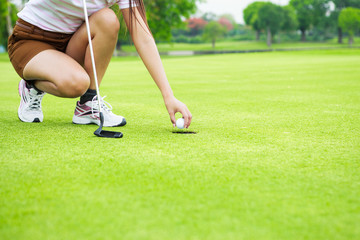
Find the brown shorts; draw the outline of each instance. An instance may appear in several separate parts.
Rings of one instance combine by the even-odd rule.
[[[65,34],[46,31],[27,22],[21,19],[18,19],[15,26],[12,34],[8,40],[8,52],[10,60],[15,70],[22,79],[23,77],[23,72],[24,68],[29,61],[35,56],[39,53],[45,50],[51,49],[60,51],[65,52],[67,46],[73,34]]]

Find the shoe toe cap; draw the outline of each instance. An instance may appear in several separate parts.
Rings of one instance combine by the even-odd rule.
[[[126,121],[124,117],[122,120],[122,121],[119,126],[125,126],[127,122]]]
[[[114,127],[125,126],[127,122],[126,122],[125,118],[122,118],[115,121],[111,121],[113,122],[108,121],[105,119],[104,123],[104,127]]]

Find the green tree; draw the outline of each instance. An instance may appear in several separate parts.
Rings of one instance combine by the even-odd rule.
[[[184,24],[183,18],[187,18],[196,11],[196,3],[203,0],[155,0],[143,0],[145,5],[148,23],[153,35],[156,40],[165,41],[170,41],[172,36],[171,34],[171,30],[185,26]],[[125,26],[124,20],[120,12],[119,8],[117,4],[116,4],[111,7],[118,15],[120,23],[119,40],[118,39],[116,50],[120,51],[123,44],[131,41],[126,28],[122,26]]]
[[[291,31],[296,29],[298,25],[298,23],[296,14],[295,10],[292,6],[288,5],[283,7],[283,18],[284,16],[283,23],[281,29],[285,31]]]
[[[306,41],[306,31],[310,29],[311,26],[319,24],[325,17],[327,12],[329,8],[328,4],[329,0],[290,0],[290,5],[293,6],[296,12],[298,23],[298,27],[301,32],[301,39],[302,41]]]
[[[261,7],[266,3],[264,2],[255,2],[251,4],[250,4],[245,8],[243,12],[244,18],[246,25],[251,26],[256,32],[256,40],[258,41],[260,38],[260,33],[262,29],[261,28],[258,19],[258,12]]]
[[[217,40],[221,38],[225,35],[227,31],[226,27],[222,26],[219,22],[215,21],[211,21],[206,25],[204,29],[203,36],[204,40],[211,40],[213,49],[215,48],[216,39]]]
[[[284,13],[283,8],[270,2],[267,2],[259,9],[258,14],[258,19],[260,27],[261,28],[266,30],[267,34],[267,43],[268,47],[271,47],[273,38],[278,31],[280,31],[284,21]]]
[[[161,40],[170,41],[171,37],[171,30],[175,28],[181,27],[184,23],[183,19],[188,19],[191,14],[195,13],[197,8],[196,3],[202,1],[200,0],[144,0],[144,3],[147,11],[147,15],[149,26],[152,31],[153,35],[157,40]]]
[[[339,19],[339,25],[343,30],[349,34],[349,44],[352,45],[354,40],[353,39],[354,34],[360,29],[360,9],[349,7],[344,9],[340,12]]]
[[[332,12],[331,17],[332,21],[333,19],[333,23],[338,25],[337,28],[338,32],[338,43],[343,43],[342,38],[343,38],[342,29],[339,25],[338,24],[338,20],[340,12],[345,8],[350,7],[360,8],[360,1],[358,0],[332,0],[332,1],[335,5],[335,10]]]
[[[330,10],[330,7],[329,2],[332,0],[313,0],[312,5],[312,15],[313,13],[312,20],[312,24],[315,26],[321,26],[326,19],[327,19],[326,15],[329,10]]]
[[[291,0],[289,4],[295,8],[298,22],[298,27],[301,32],[301,39],[302,41],[306,41],[306,31],[310,28],[312,21],[312,12],[311,14],[312,5],[311,7],[312,0]]]
[[[17,18],[16,13],[17,15],[17,9],[15,5],[9,2],[11,1],[7,0],[5,1],[1,1],[0,4],[0,45],[4,47],[6,47],[8,38],[11,33],[12,33],[12,29],[14,25]]]

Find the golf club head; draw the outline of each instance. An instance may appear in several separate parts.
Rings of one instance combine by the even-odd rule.
[[[122,138],[123,136],[124,135],[120,132],[109,131],[103,130],[102,129],[104,121],[103,113],[101,111],[100,114],[100,125],[98,129],[94,132],[95,135],[99,137],[112,138]]]

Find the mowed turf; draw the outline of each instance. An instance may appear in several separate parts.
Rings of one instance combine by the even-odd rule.
[[[160,52],[175,51],[230,51],[239,50],[237,51],[246,50],[262,50],[269,49],[265,41],[233,41],[230,40],[226,41],[220,41],[215,43],[215,48],[212,47],[212,43],[196,43],[198,44],[190,43],[162,43],[156,44]],[[349,48],[349,45],[347,44],[348,38],[344,39],[344,44],[340,45],[339,46],[337,38],[322,42],[275,42],[272,44],[271,49],[305,49],[334,48]],[[131,45],[124,45],[122,50],[126,52],[136,52],[135,46]],[[360,48],[360,38],[355,37],[353,47]]]
[[[98,127],[93,125],[79,126],[71,123],[76,99],[62,99],[46,95],[43,101],[44,123],[21,123],[16,116],[19,100],[17,89],[19,79],[4,55],[0,64],[1,77],[0,186],[0,239],[227,239],[359,239],[360,232],[360,49],[344,50],[265,53],[169,58],[163,60],[171,84],[176,96],[187,104],[193,115],[193,122],[189,130],[198,134],[175,134],[158,90],[138,58],[113,59],[100,91],[112,105],[114,112],[126,117],[129,125],[115,129],[124,132],[124,139],[106,139],[94,137],[93,132]]]

